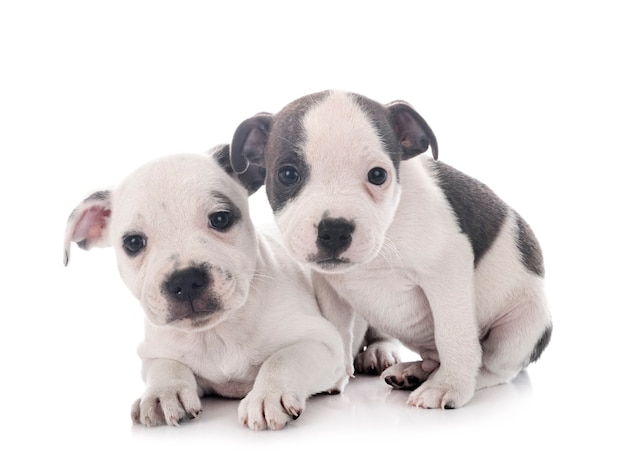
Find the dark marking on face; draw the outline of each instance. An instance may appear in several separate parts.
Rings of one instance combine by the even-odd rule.
[[[311,107],[328,96],[328,91],[306,96],[292,102],[275,115],[272,127],[265,150],[267,167],[266,176],[266,190],[271,207],[275,213],[281,210],[287,202],[295,198],[306,183],[310,174],[310,169],[302,152],[303,144],[306,140],[306,134],[302,124],[302,119]],[[285,185],[278,177],[279,171],[286,166],[292,166],[299,175],[299,180],[291,185]]]
[[[221,309],[221,304],[219,300],[213,293],[211,289],[213,281],[210,275],[209,268],[204,265],[200,265],[174,271],[163,283],[161,289],[162,293],[169,301],[168,307],[169,315],[167,322],[170,323],[177,320],[186,319],[194,320],[201,319]]]
[[[471,243],[474,255],[474,264],[476,268],[482,257],[489,249],[497,237],[507,214],[508,207],[491,189],[477,180],[470,177],[450,166],[438,161],[433,161],[431,167],[437,180],[454,212],[461,231],[468,236]]]
[[[543,352],[549,343],[551,338],[553,328],[552,325],[547,326],[542,335],[536,344],[530,357],[530,363],[536,362],[540,357]]]
[[[240,220],[242,216],[241,210],[237,207],[231,199],[221,192],[216,191],[211,193],[212,199],[216,201],[217,204],[220,209],[219,211],[227,211],[230,215],[230,224],[227,229],[230,229],[237,224]]]
[[[230,158],[229,145],[221,145],[221,146],[214,148],[210,151],[221,167],[230,175],[234,175],[234,171],[230,162]]]
[[[529,225],[526,222],[520,215],[516,213],[517,225],[517,247],[522,257],[522,261],[527,269],[532,272],[541,277],[545,276],[545,271],[542,252],[538,241]]]
[[[399,179],[399,166],[402,159],[402,147],[396,135],[391,122],[388,109],[379,103],[361,95],[350,93],[350,95],[368,117],[372,125],[377,132],[379,138],[383,144],[383,148],[390,157],[396,170],[396,174]]]

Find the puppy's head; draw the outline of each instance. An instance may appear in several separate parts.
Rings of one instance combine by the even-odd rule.
[[[72,212],[67,225],[65,243],[65,264],[69,259],[70,244],[73,240],[83,249],[100,246],[114,246],[120,274],[132,293],[140,300],[149,321],[156,325],[169,325],[188,331],[210,328],[220,322],[229,311],[241,307],[246,301],[256,261],[256,237],[248,212],[247,192],[218,163],[227,161],[228,146],[212,150],[212,155],[181,155],[163,158],[149,162],[132,173],[115,189],[96,192],[86,199]]]
[[[402,101],[383,105],[362,96],[346,92],[328,91],[303,97],[291,103],[275,115],[259,114],[241,123],[234,135],[230,156],[233,170],[250,174],[250,169],[263,169],[252,173],[265,179],[255,179],[255,188],[265,182],[268,197],[287,248],[295,259],[321,272],[342,272],[358,264],[372,260],[381,250],[386,232],[394,216],[400,197],[400,162],[422,153],[430,147],[436,160],[437,156],[437,141],[430,127],[410,105]]]

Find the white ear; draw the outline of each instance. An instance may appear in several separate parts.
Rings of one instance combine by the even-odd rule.
[[[110,246],[108,239],[108,229],[111,213],[111,194],[110,190],[102,190],[94,193],[88,197],[76,207],[69,217],[65,233],[64,248],[64,266],[69,263],[71,241],[75,241],[81,249],[88,250],[94,247],[105,247]]]

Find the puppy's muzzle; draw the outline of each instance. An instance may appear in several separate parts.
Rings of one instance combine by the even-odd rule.
[[[354,230],[354,224],[343,218],[324,218],[318,225],[317,245],[320,252],[326,257],[332,259],[336,258],[350,246],[352,239],[352,234]]]
[[[163,290],[165,295],[169,301],[169,312],[168,323],[185,318],[193,319],[205,316],[219,309],[219,304],[215,299],[210,292],[211,279],[207,270],[203,268],[192,267],[173,272],[163,285]]]

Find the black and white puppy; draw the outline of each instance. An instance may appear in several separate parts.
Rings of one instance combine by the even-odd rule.
[[[552,325],[544,291],[544,266],[540,247],[528,224],[485,185],[438,160],[437,139],[427,123],[409,104],[400,101],[384,105],[357,94],[327,90],[295,100],[275,115],[259,114],[241,123],[233,136],[231,162],[236,173],[253,170],[258,179],[249,185],[264,184],[287,250],[295,260],[313,269],[316,289],[323,313],[339,327],[348,343],[353,312],[359,313],[373,326],[397,338],[423,358],[418,362],[396,364],[382,373],[385,380],[395,388],[415,388],[407,403],[426,408],[452,408],[464,406],[478,389],[509,381],[530,363],[536,361],[550,340]],[[431,148],[432,156],[416,157]]]
[[[178,425],[180,418],[195,417],[201,408],[200,396],[212,394],[242,399],[239,408],[239,421],[252,429],[279,429],[301,414],[308,396],[325,391],[341,391],[348,380],[344,367],[342,339],[330,322],[322,317],[313,293],[310,278],[286,253],[277,239],[253,227],[248,208],[248,192],[219,165],[228,168],[228,146],[220,146],[208,155],[178,155],[154,160],[135,170],[115,189],[98,191],[80,203],[69,218],[65,241],[65,264],[68,259],[72,240],[84,249],[101,246],[113,246],[122,279],[141,303],[145,313],[145,338],[139,348],[147,390],[131,409],[134,422],[148,425],[165,424]]]

